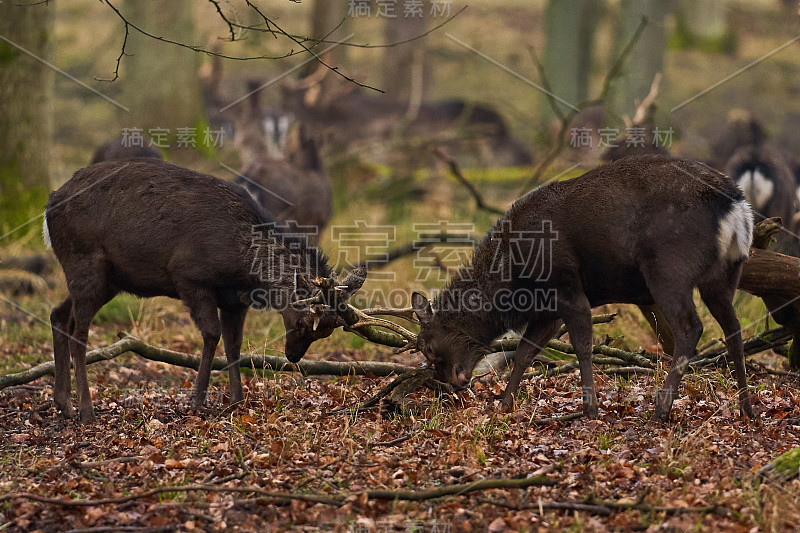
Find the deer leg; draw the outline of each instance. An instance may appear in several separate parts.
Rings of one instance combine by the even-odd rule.
[[[692,299],[692,288],[666,283],[662,286],[649,286],[656,302],[661,308],[673,331],[675,340],[675,347],[672,364],[665,380],[663,388],[658,392],[654,417],[666,422],[669,418],[673,402],[683,376],[694,353],[703,329]]]
[[[191,316],[202,335],[203,341],[203,350],[193,393],[193,408],[199,410],[203,408],[210,379],[210,375],[216,348],[219,342],[221,331],[220,319],[217,313],[217,305],[215,297],[211,291],[197,287],[189,287],[180,291],[182,301],[189,307]]]
[[[220,309],[221,332],[228,364],[229,377],[231,392],[231,404],[240,403],[243,399],[239,362],[243,335],[244,322],[248,309],[247,307],[233,310]]]
[[[68,295],[65,300],[53,310],[50,316],[53,338],[55,372],[54,401],[56,409],[60,411],[65,418],[74,418],[75,412],[70,401],[71,382],[70,367],[70,355],[69,340],[72,333],[74,321],[72,317],[72,298]]]
[[[518,389],[525,370],[534,357],[543,349],[546,344],[558,331],[559,321],[541,323],[529,323],[525,333],[521,339],[513,358],[514,364],[513,369],[502,397],[502,405],[504,409],[512,409],[514,402],[514,396]]]
[[[702,299],[713,316],[721,326],[725,335],[725,340],[729,353],[733,359],[739,392],[740,412],[752,419],[756,417],[752,409],[747,381],[743,343],[741,333],[741,326],[731,302],[735,291],[736,284],[725,283],[712,286],[704,285],[699,288]],[[739,279],[737,274],[735,279]]]
[[[96,419],[92,404],[88,381],[86,361],[86,355],[89,327],[94,316],[104,304],[112,298],[114,294],[107,291],[100,290],[98,285],[97,290],[91,291],[93,298],[89,300],[82,300],[78,298],[74,298],[72,309],[72,315],[74,322],[74,328],[69,339],[69,349],[74,363],[80,420],[84,423],[93,421]]]
[[[558,298],[559,312],[568,330],[571,342],[575,349],[579,364],[581,380],[583,414],[589,418],[598,418],[598,403],[594,384],[592,364],[592,333],[591,306],[585,294],[581,293],[571,298]]]

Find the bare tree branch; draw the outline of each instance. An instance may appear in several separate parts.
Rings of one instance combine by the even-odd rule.
[[[475,200],[477,208],[494,214],[501,215],[505,214],[505,210],[494,206],[488,205],[485,201],[480,193],[474,185],[468,181],[461,171],[459,166],[455,160],[437,147],[432,150],[433,155],[448,166],[449,170],[454,176],[469,192]]]
[[[94,76],[95,81],[111,82],[116,81],[119,77],[119,70],[122,58],[126,55],[125,52],[127,44],[129,33],[129,25],[127,21],[123,19],[124,25],[124,37],[120,52],[116,60],[113,78],[101,78]]]
[[[231,42],[236,39],[233,24],[226,16],[221,8],[220,4],[219,4],[218,0],[207,0],[212,3],[216,9],[216,10],[220,17],[227,25],[231,35]]]
[[[311,54],[317,62],[349,82],[361,87],[383,93],[381,89],[362,83],[340,71],[338,67],[329,64],[312,50],[323,43],[329,43],[362,48],[389,48],[424,38],[445,25],[461,14],[467,6],[434,27],[416,36],[402,41],[377,45],[341,42],[327,38],[342,25],[344,19],[321,39],[316,39],[291,33],[281,27],[250,0],[245,0],[246,5],[256,13],[263,21],[265,28],[240,24],[226,15],[218,0],[208,0],[214,7],[218,15],[226,25],[232,42],[237,40],[235,29],[243,29],[271,34],[276,38],[283,37],[300,47],[300,50],[291,49],[283,55],[271,56],[266,55],[256,56],[232,56],[196,45],[187,44],[150,33],[129,20],[110,0],[101,0],[111,8],[124,25],[125,35],[119,56],[116,61],[113,77],[107,79],[95,77],[97,81],[113,82],[119,78],[119,70],[122,57],[126,55],[126,46],[130,28],[150,38],[211,56],[240,61],[267,59],[275,60],[306,53]],[[291,0],[299,4],[298,0]]]

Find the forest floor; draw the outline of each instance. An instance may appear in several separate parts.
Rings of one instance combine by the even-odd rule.
[[[793,529],[800,520],[800,482],[758,481],[754,472],[783,452],[800,445],[800,380],[792,376],[752,375],[757,421],[739,417],[734,382],[728,371],[704,370],[687,375],[670,424],[649,422],[654,394],[664,373],[626,378],[596,372],[601,404],[601,418],[536,424],[546,418],[580,412],[580,389],[577,373],[526,379],[513,412],[502,412],[498,399],[503,381],[476,382],[470,391],[449,397],[426,391],[411,395],[404,404],[336,413],[338,408],[354,405],[387,384],[391,378],[330,378],[245,371],[245,403],[232,410],[227,403],[227,376],[214,373],[206,412],[192,412],[189,401],[195,372],[128,356],[90,366],[90,381],[98,422],[87,425],[61,419],[52,405],[52,377],[0,391],[0,527],[4,531],[418,531],[777,531]],[[483,480],[524,478],[545,475],[549,485],[479,491],[418,501],[391,501],[371,490],[418,491]],[[3,359],[17,359],[21,351],[47,349],[48,345],[3,343]],[[349,360],[366,358],[364,350],[342,349],[313,356],[320,359]],[[201,344],[178,338],[172,347],[197,354]],[[114,327],[107,325],[92,329],[101,338]]]

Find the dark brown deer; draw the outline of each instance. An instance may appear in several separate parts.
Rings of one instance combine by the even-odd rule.
[[[751,112],[739,108],[729,111],[727,123],[719,131],[717,135],[711,142],[711,166],[723,172],[726,165],[738,148],[750,145],[759,146],[767,140],[768,135],[762,122]]]
[[[703,164],[664,156],[628,157],[597,168],[577,178],[544,186],[517,201],[476,248],[471,265],[462,267],[432,305],[419,293],[412,294],[412,305],[421,322],[418,347],[432,365],[438,378],[460,388],[467,386],[476,363],[488,352],[491,341],[509,329],[527,327],[514,359],[514,367],[502,399],[505,407],[511,407],[526,366],[556,332],[562,319],[566,325],[579,360],[585,415],[596,418],[598,409],[592,373],[592,327],[590,311],[593,307],[610,303],[656,304],[662,309],[674,333],[676,346],[671,368],[656,403],[655,418],[668,419],[674,397],[703,329],[692,299],[693,287],[698,287],[703,300],[724,331],[728,348],[735,364],[741,411],[752,418],[739,323],[731,302],[750,246],[753,220],[750,207],[733,180]]]
[[[69,295],[51,314],[56,372],[54,398],[56,407],[67,417],[75,416],[70,401],[70,353],[74,362],[81,420],[88,421],[94,418],[88,386],[85,359],[88,330],[93,317],[104,304],[123,291],[144,297],[163,295],[182,300],[203,336],[203,351],[193,396],[193,408],[203,407],[216,345],[221,335],[229,365],[232,404],[243,399],[238,362],[245,316],[250,306],[274,309],[281,313],[286,329],[286,358],[297,363],[314,340],[326,337],[337,327],[344,324],[332,308],[301,309],[291,303],[318,290],[308,280],[333,277],[325,255],[293,235],[283,233],[273,218],[237,185],[161,161],[140,159],[96,164],[78,171],[67,183],[51,195],[45,212],[44,233],[65,273]],[[363,284],[365,272],[355,270],[339,287],[342,301]]]
[[[488,105],[468,102],[458,99],[420,103],[415,106],[384,95],[374,95],[358,90],[348,83],[339,89],[334,88],[327,94],[322,93],[320,84],[329,69],[321,68],[301,80],[285,82],[282,88],[282,107],[311,129],[327,132],[334,144],[345,147],[360,143],[380,143],[394,139],[399,131],[406,138],[421,138],[456,151],[467,150],[496,165],[529,165],[533,161],[529,149],[512,135],[504,119]]]
[[[242,155],[243,169],[234,182],[247,190],[258,203],[274,215],[277,220],[296,225],[299,232],[304,232],[315,245],[332,216],[332,185],[323,163],[317,139],[310,135],[304,126],[295,122],[292,117],[276,107],[261,108],[258,99],[258,83],[251,82],[249,88],[250,94],[237,128],[237,144]],[[294,137],[294,143],[290,142],[291,133],[297,133]]]
[[[122,136],[121,136],[108,141],[96,149],[91,160],[91,164],[107,161],[112,161],[136,158],[146,158],[163,159],[161,153],[149,146],[136,146],[132,145]],[[142,143],[146,143],[149,141],[145,138]]]
[[[779,148],[768,143],[742,146],[735,151],[725,167],[725,173],[736,182],[752,206],[757,221],[773,217],[780,217],[788,231],[783,231],[776,236],[776,251],[793,255],[800,255],[800,245],[796,236],[791,233],[793,217],[797,211],[796,204],[798,200],[796,181],[792,164],[788,156]]]

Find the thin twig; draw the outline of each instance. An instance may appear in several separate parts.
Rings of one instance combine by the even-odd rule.
[[[573,420],[578,419],[584,417],[584,412],[576,412],[564,415],[551,417],[542,419],[532,419],[529,423],[536,425],[545,425],[556,422],[564,422]]]
[[[494,214],[501,215],[505,214],[506,210],[493,206],[487,204],[478,190],[463,174],[459,166],[455,160],[437,147],[432,150],[433,155],[448,166],[449,170],[457,180],[468,190],[470,194],[475,200],[477,208]]]

